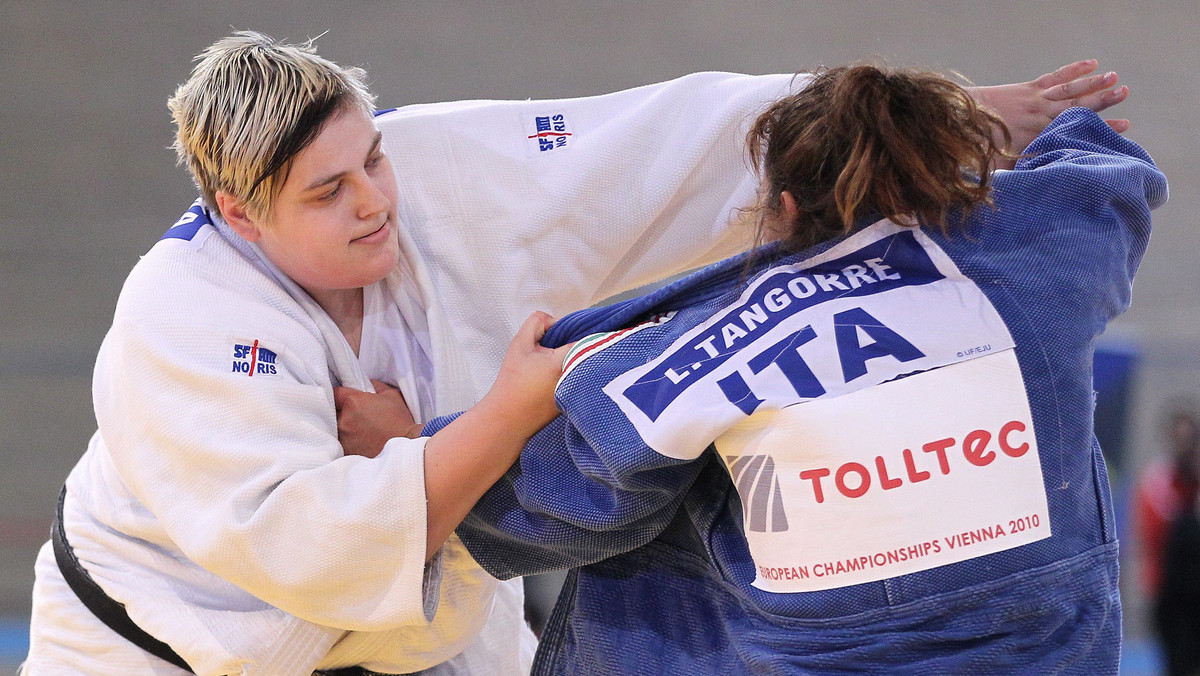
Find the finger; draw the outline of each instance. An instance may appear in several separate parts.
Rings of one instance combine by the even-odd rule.
[[[1118,77],[1117,73],[1111,71],[1101,74],[1077,79],[1053,87],[1046,90],[1043,95],[1047,100],[1056,101],[1070,100],[1102,92],[1116,84]]]
[[[1098,67],[1098,61],[1094,59],[1081,60],[1061,67],[1053,72],[1041,76],[1032,82],[1041,89],[1048,89],[1071,81],[1089,74]]]
[[[336,386],[333,389],[335,408],[336,411],[340,412],[348,399],[352,394],[354,390],[351,388]]]
[[[396,387],[381,380],[371,379],[371,382],[377,394],[398,398],[403,405],[407,408],[408,404],[402,392]]]
[[[547,313],[542,311],[536,311],[530,316],[536,317],[540,325],[545,329],[547,329],[555,323],[556,319]]]
[[[374,388],[376,393],[385,393],[394,390],[399,391],[395,387],[383,381],[375,379],[371,379],[370,381]]]
[[[518,335],[523,334],[531,338],[532,342],[536,342],[540,340],[553,322],[553,318],[545,312],[540,311],[536,311],[528,316],[518,331]]]
[[[565,363],[568,354],[575,345],[577,341],[572,342],[554,349],[553,351],[556,358]]]
[[[1072,102],[1071,105],[1082,106],[1098,112],[1124,101],[1127,99],[1129,92],[1128,87],[1122,86],[1117,88],[1096,93],[1082,97]]]
[[[1106,119],[1105,121],[1115,132],[1123,134],[1129,130],[1131,126],[1131,122],[1127,119]]]

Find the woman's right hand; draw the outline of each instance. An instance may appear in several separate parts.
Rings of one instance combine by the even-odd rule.
[[[540,346],[539,341],[555,320],[547,314],[537,310],[526,319],[511,342],[493,386],[480,403],[495,416],[531,436],[559,415],[553,393],[562,372],[563,361],[572,344],[553,349]]]
[[[1093,76],[1098,64],[1097,60],[1089,59],[1068,64],[1028,82],[994,86],[966,88],[977,102],[988,107],[1001,116],[1012,135],[1010,152],[1019,155],[1052,120],[1069,107],[1081,105],[1098,113],[1125,100],[1129,94],[1128,87],[1116,87],[1118,76],[1114,71]],[[1131,127],[1128,119],[1105,119],[1109,126],[1119,133],[1123,133]],[[1010,158],[999,158],[998,168],[1011,168],[1016,162]]]

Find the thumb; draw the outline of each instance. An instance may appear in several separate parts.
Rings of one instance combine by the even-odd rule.
[[[523,334],[529,337],[535,343],[541,340],[548,328],[554,323],[555,319],[545,312],[539,311],[535,311],[527,317],[521,326],[518,330],[518,334]]]
[[[565,368],[565,362],[570,352],[578,341],[573,341],[569,343],[553,349],[555,357],[559,359],[562,364]]]
[[[383,393],[391,390],[395,390],[396,388],[389,384],[383,381],[375,379],[371,379],[370,381],[374,389],[375,393]]]
[[[1131,122],[1127,119],[1106,119],[1105,121],[1108,126],[1118,133],[1122,134],[1128,131],[1131,126]]]

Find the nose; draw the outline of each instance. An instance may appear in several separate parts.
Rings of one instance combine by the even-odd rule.
[[[364,174],[363,187],[359,204],[359,217],[365,220],[390,211],[393,207],[385,186],[381,182],[388,179],[381,177],[374,177]]]

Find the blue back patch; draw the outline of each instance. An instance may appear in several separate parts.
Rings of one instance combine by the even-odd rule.
[[[690,460],[739,422],[761,411],[778,411],[815,400],[835,400],[915,372],[926,372],[1014,346],[1005,324],[977,285],[958,270],[953,261],[925,234],[884,220],[864,229],[817,256],[795,264],[777,264],[749,284],[735,301],[682,333],[671,331],[675,338],[667,348],[655,347],[656,356],[631,360],[630,367],[602,387],[650,448],[665,456]]]
[[[691,385],[714,371],[746,345],[797,313],[831,300],[878,295],[901,287],[931,284],[945,278],[910,230],[880,239],[847,255],[810,268],[784,267],[766,277],[736,305],[728,309],[708,327],[660,358],[652,368],[624,390],[623,394],[653,421]],[[811,326],[804,331],[794,334],[750,364],[756,373],[777,361],[768,355],[794,356],[794,349],[813,338]],[[884,327],[862,310],[857,311],[866,317],[858,322],[877,342],[876,348],[888,342]],[[909,359],[925,356],[906,342],[902,350]],[[848,341],[839,330],[839,343],[852,341],[857,348],[857,334],[851,333]],[[866,369],[857,364],[860,373],[847,374],[847,381],[865,373]],[[816,391],[803,394],[810,397],[823,395],[824,390],[816,385]],[[737,383],[727,382],[721,388],[732,387]]]

